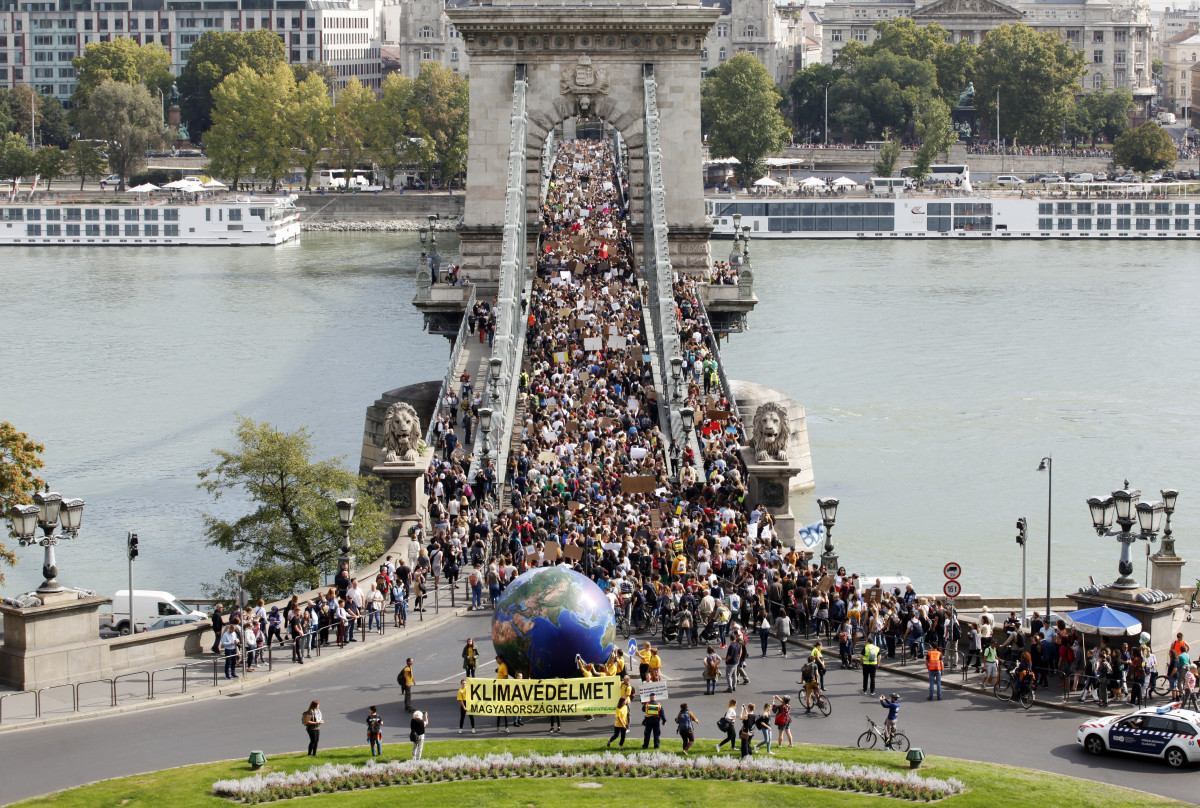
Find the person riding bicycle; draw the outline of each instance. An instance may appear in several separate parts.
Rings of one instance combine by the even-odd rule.
[[[1035,678],[1035,673],[1030,652],[1026,651],[1021,654],[1018,664],[1013,669],[1011,673],[1013,684],[1013,699],[1018,701],[1023,693],[1034,686]]]
[[[805,692],[805,705],[807,710],[811,710],[814,704],[818,699],[820,695],[819,671],[814,657],[810,655],[806,663],[802,666],[801,674]]]
[[[885,733],[885,740],[889,741],[895,733],[897,729],[897,723],[900,707],[900,694],[893,692],[887,696],[880,698],[880,704],[887,709],[887,716],[884,723]]]

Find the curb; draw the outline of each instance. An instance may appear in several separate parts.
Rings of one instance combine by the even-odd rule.
[[[250,680],[239,678],[239,684],[220,686],[195,693],[186,693],[160,698],[136,700],[131,703],[87,712],[73,712],[68,715],[37,719],[0,727],[0,735],[27,729],[101,718],[132,712],[163,708],[223,696],[239,695],[249,689],[337,663],[345,659],[362,655],[379,648],[430,630],[453,618],[466,614],[466,606],[449,610],[447,615],[438,615],[427,623],[420,621],[416,625],[407,627],[403,634],[386,635],[376,642],[358,647],[345,649],[336,655],[305,664],[270,672]]]

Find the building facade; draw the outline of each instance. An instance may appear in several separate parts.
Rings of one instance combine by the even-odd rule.
[[[909,17],[919,24],[937,23],[951,32],[952,40],[979,44],[988,31],[1003,24],[1021,22],[1040,32],[1050,32],[1065,40],[1087,56],[1087,72],[1081,81],[1085,90],[1108,87],[1127,87],[1136,92],[1152,86],[1151,69],[1152,58],[1150,13],[1144,0],[1031,0],[1015,3],[992,0],[831,0],[826,4],[823,25],[823,60],[830,63],[848,40],[870,44],[875,38],[874,24],[881,20]]]
[[[461,36],[445,15],[446,8],[466,7],[466,0],[407,0],[401,3],[389,3],[381,8],[383,44],[396,61],[395,71],[412,78],[418,74],[421,62],[433,61],[448,69],[465,74],[469,71],[469,58]]]
[[[177,76],[190,57],[191,49],[205,31],[242,32],[267,29],[281,36],[288,64],[326,63],[337,72],[337,86],[343,86],[353,76],[376,91],[382,79],[377,17],[372,9],[359,9],[348,0],[225,0],[201,3],[194,0],[145,0],[30,2],[0,1],[0,86],[33,85],[39,92],[68,104],[76,83],[72,61],[83,53],[87,44],[125,36],[141,44],[159,43],[170,52],[172,70]]]
[[[1161,108],[1165,111],[1175,113],[1182,121],[1185,114],[1195,120],[1194,103],[1187,100],[1198,90],[1197,81],[1200,76],[1196,70],[1200,63],[1200,29],[1190,29],[1177,34],[1163,42],[1162,50],[1163,67],[1162,78]]]

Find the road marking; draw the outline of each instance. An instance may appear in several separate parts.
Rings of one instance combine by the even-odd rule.
[[[453,674],[445,678],[433,681],[431,684],[441,684],[457,678],[458,679],[464,678],[465,672]],[[478,665],[477,666],[477,670],[496,664],[495,660],[490,660]]]

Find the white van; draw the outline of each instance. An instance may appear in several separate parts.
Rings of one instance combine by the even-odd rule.
[[[910,178],[900,177],[871,177],[866,183],[874,196],[891,196],[896,195],[905,190],[909,190],[913,187],[913,183]]]
[[[133,599],[134,621],[131,629],[129,615],[130,603],[128,590],[121,590],[114,593],[112,606],[111,625],[120,635],[126,635],[136,630],[141,630],[163,617],[183,616],[207,620],[207,615],[200,611],[189,608],[171,593],[165,591],[147,590],[133,590]]]
[[[1002,187],[1006,187],[1017,186],[1025,184],[1025,181],[1018,176],[1009,174],[1006,175],[1002,174],[995,178],[995,183]]]
[[[319,171],[318,182],[319,187],[338,189],[348,187],[344,169],[328,169]],[[356,171],[351,175],[349,187],[363,189],[369,187],[370,183],[365,173]]]
[[[1175,113],[1165,112],[1159,112],[1156,119],[1158,124],[1167,126],[1177,124],[1177,119]]]

